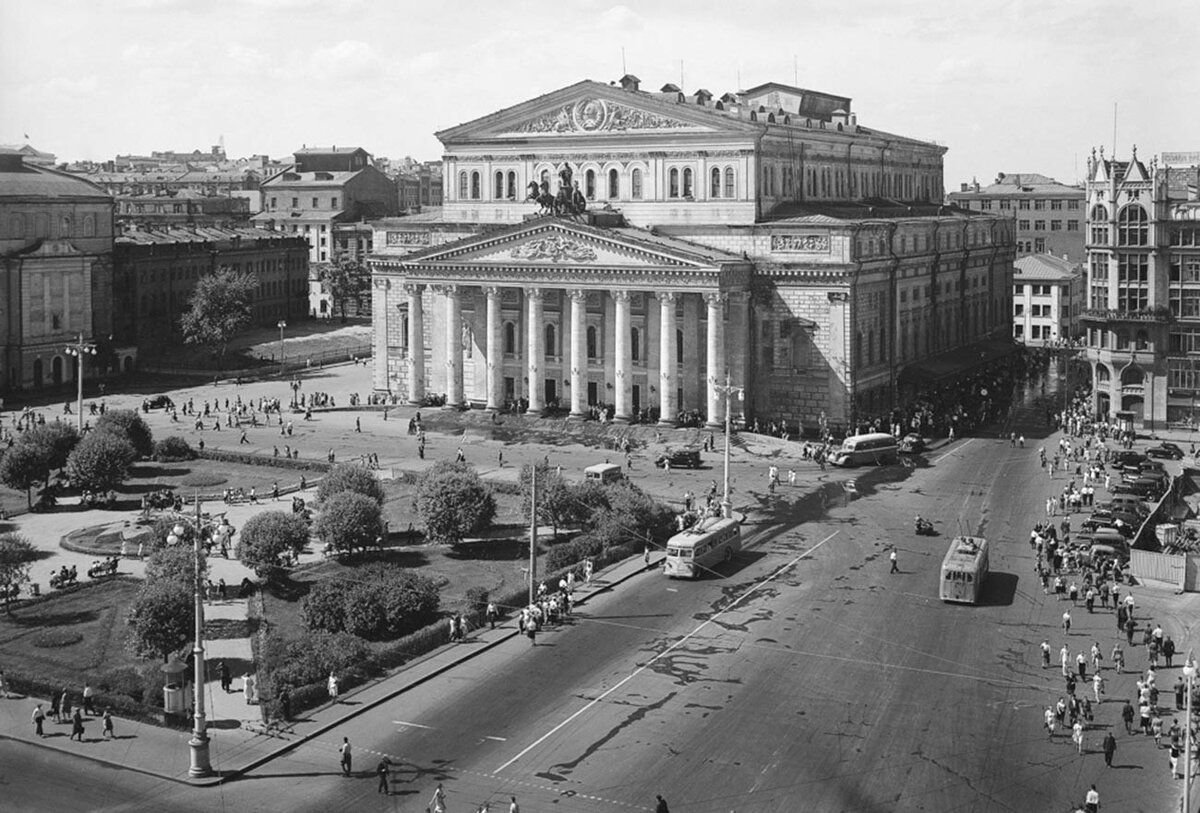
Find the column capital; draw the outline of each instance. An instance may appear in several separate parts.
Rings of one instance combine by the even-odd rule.
[[[530,287],[525,290],[525,295],[527,300],[540,302],[544,300],[545,289],[534,287]]]
[[[484,286],[484,292],[489,300],[499,298],[502,292],[502,288],[499,286]]]
[[[611,291],[612,298],[618,303],[629,303],[631,299],[631,292],[626,289],[618,289]]]
[[[679,295],[676,292],[670,291],[655,292],[655,297],[659,300],[660,304],[665,304],[669,305],[674,304],[677,300]]]
[[[419,283],[404,283],[403,289],[407,295],[412,296],[421,294],[425,286]]]
[[[727,301],[727,295],[723,292],[718,291],[714,292],[706,292],[702,294],[705,300],[710,307],[721,306]]]
[[[580,289],[572,289],[567,292],[570,299],[576,302],[586,303],[587,291]]]

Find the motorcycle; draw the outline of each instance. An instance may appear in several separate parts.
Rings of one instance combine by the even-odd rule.
[[[919,517],[917,517],[914,522],[914,530],[917,535],[927,535],[931,536],[935,535],[933,524],[929,521]]]

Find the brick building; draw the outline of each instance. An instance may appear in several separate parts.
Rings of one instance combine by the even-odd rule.
[[[1085,259],[1083,226],[1085,218],[1083,187],[1063,184],[1046,176],[1033,173],[1000,174],[994,184],[982,188],[978,182],[961,185],[960,191],[947,194],[948,201],[962,208],[1008,216],[1014,220],[1017,256],[1048,253],[1075,263],[1083,263]]]
[[[1035,254],[1021,257],[1014,263],[1013,320],[1013,338],[1028,346],[1043,346],[1077,338],[1079,317],[1084,301],[1084,281],[1081,265],[1049,254]]]

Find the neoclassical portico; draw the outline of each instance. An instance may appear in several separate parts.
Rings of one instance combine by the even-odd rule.
[[[724,382],[726,368],[738,384],[744,379],[746,364],[749,265],[741,258],[628,229],[605,229],[546,218],[375,265],[376,276],[399,278],[376,291],[385,298],[386,313],[403,331],[390,332],[385,355],[377,354],[377,378],[385,377],[388,389],[404,392],[413,404],[444,393],[448,406],[521,407],[536,417],[551,407],[580,419],[603,407],[619,422],[653,419],[667,425],[699,415],[714,424],[724,421],[724,401],[715,388]],[[699,364],[687,364],[700,347]]]

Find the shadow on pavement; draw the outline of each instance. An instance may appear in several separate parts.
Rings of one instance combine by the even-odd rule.
[[[983,593],[979,602],[979,606],[1009,606],[1013,604],[1019,577],[1015,574],[994,571],[988,574]]]

